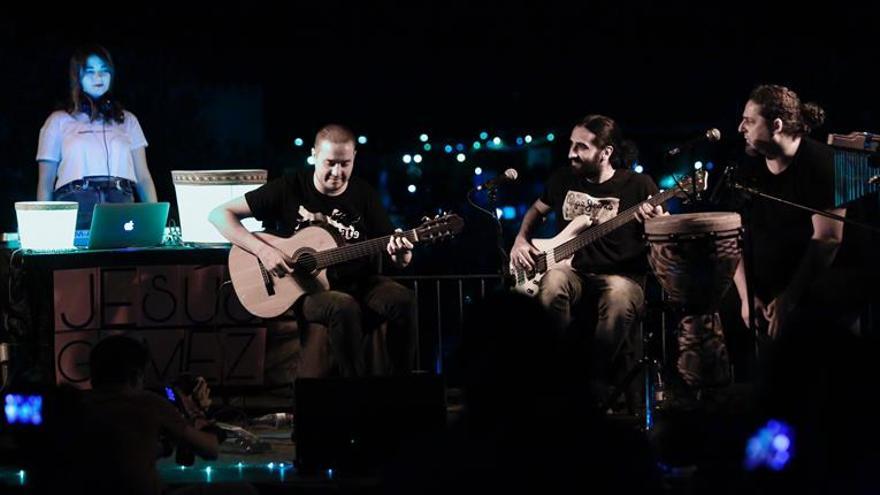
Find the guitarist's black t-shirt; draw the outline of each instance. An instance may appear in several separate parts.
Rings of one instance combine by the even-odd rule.
[[[576,216],[584,214],[594,216],[601,224],[614,217],[619,213],[645,200],[658,192],[657,186],[649,176],[618,168],[610,179],[600,184],[591,183],[584,178],[576,175],[572,167],[567,166],[557,170],[548,180],[540,200],[555,211],[562,228],[568,225]],[[576,253],[572,261],[574,268],[583,273],[612,273],[640,277],[647,271],[647,262],[643,226],[634,220],[619,227]]]
[[[323,195],[315,187],[313,181],[313,170],[303,169],[294,174],[273,180],[257,189],[245,194],[245,198],[255,218],[263,222],[266,229],[283,236],[291,235],[301,228],[315,222],[323,222],[337,237],[339,241],[348,244],[391,234],[394,230],[388,215],[381,203],[380,195],[366,182],[356,176],[351,176],[346,190],[338,196]],[[377,273],[377,257],[359,259],[328,268],[328,277],[332,288],[348,290],[367,277]]]

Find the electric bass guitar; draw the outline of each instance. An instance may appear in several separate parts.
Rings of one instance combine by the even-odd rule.
[[[540,281],[549,269],[562,265],[571,266],[571,259],[576,252],[636,218],[636,213],[642,204],[647,203],[654,207],[675,196],[685,196],[706,190],[706,171],[700,170],[694,175],[695,180],[688,176],[681,178],[675,186],[619,213],[614,218],[590,228],[594,221],[589,215],[578,215],[555,237],[547,239],[532,239],[532,243],[541,253],[532,256],[535,262],[533,271],[528,271],[510,264],[510,271],[516,283],[511,290],[535,297],[540,287]]]

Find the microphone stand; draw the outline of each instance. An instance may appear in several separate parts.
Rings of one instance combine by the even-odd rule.
[[[840,221],[847,224],[866,229],[875,233],[880,233],[880,228],[858,221],[825,211],[817,209],[770,195],[763,192],[755,188],[748,186],[736,181],[730,182],[732,188],[738,190],[743,191],[751,195],[774,201],[832,219]]]
[[[496,213],[488,210],[478,205],[473,199],[473,195],[477,192],[477,188],[471,188],[467,194],[467,200],[475,209],[491,217],[495,228],[496,246],[500,256],[500,265],[498,269],[498,273],[501,279],[503,285],[508,286],[509,270],[509,259],[506,251],[504,247],[503,232],[503,227]],[[497,200],[497,187],[484,188],[487,192],[487,197],[490,207],[495,207]]]

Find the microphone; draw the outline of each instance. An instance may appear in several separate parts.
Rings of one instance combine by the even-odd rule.
[[[734,178],[738,164],[731,161],[725,168],[719,181],[711,193],[708,201],[712,204],[717,204],[718,197],[724,189],[733,189],[735,178]]]
[[[666,152],[666,156],[669,157],[675,156],[697,144],[704,141],[711,142],[718,142],[721,138],[721,132],[716,128],[711,128],[702,135],[685,142],[685,143]]]
[[[518,172],[512,168],[508,168],[504,173],[483,183],[475,188],[476,192],[484,189],[489,190],[493,189],[505,183],[515,181],[518,176]]]

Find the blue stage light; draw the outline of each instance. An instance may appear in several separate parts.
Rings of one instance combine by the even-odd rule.
[[[763,467],[776,471],[783,470],[791,458],[794,451],[793,436],[791,428],[783,422],[775,420],[771,420],[758,431],[747,443],[744,463],[748,471]]]
[[[15,424],[39,426],[43,423],[42,417],[43,411],[42,412],[43,399],[41,395],[7,394],[4,400],[4,410],[7,423],[11,425]]]
[[[676,179],[672,176],[666,176],[661,178],[658,185],[661,189],[670,189],[676,186]]]

